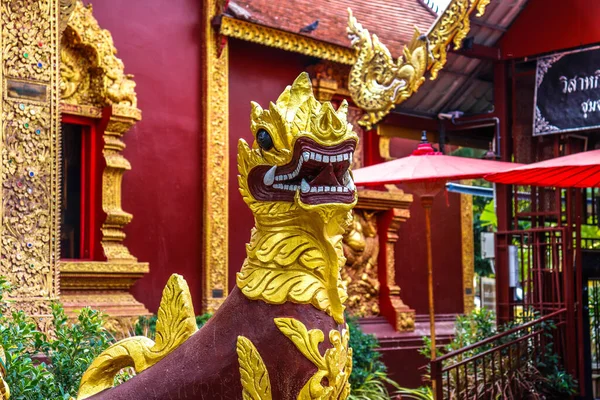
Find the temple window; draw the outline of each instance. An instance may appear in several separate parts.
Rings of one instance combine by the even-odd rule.
[[[96,190],[99,180],[97,164],[98,150],[95,125],[90,119],[63,114],[61,128],[62,133],[61,144],[62,155],[61,176],[61,192],[62,196],[61,223],[61,258],[67,260],[93,260],[100,237],[96,221],[96,216],[99,210],[99,200],[100,192]]]

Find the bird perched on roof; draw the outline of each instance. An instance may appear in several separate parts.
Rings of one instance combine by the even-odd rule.
[[[319,18],[312,23],[300,29],[299,33],[311,33],[315,30],[317,29],[319,22]]]

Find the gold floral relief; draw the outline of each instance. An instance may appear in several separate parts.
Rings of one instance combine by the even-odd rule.
[[[346,328],[341,331],[333,330],[329,331],[329,340],[333,347],[328,349],[322,356],[318,346],[324,339],[323,331],[315,329],[307,330],[306,326],[301,322],[292,318],[276,318],[275,323],[281,332],[290,339],[302,354],[315,365],[318,369],[301,390],[297,400],[329,400],[346,399],[350,392],[349,378],[352,370],[352,349],[348,347],[349,337],[349,332]]]
[[[461,194],[461,235],[462,255],[463,277],[463,292],[464,313],[471,313],[475,308],[475,304],[474,299],[475,295],[474,284],[474,262],[475,264],[474,247],[473,220],[473,203],[471,195]],[[466,184],[471,184],[471,181],[466,181]]]
[[[6,276],[15,289],[11,294],[17,302],[15,306],[34,316],[39,317],[50,314],[49,301],[58,296],[58,273],[56,264],[59,254],[57,234],[59,213],[58,177],[60,132],[58,109],[58,92],[52,89],[58,85],[58,61],[59,9],[57,0],[26,0],[14,1],[2,0],[0,4],[1,33],[3,46],[1,75],[0,79],[3,89],[0,103],[2,147],[2,183],[1,196],[3,205],[1,226],[0,275]],[[42,319],[37,319],[43,329],[47,323]]]
[[[92,5],[85,6],[81,0],[73,0],[71,13],[61,40],[61,76],[63,80],[60,87],[62,101],[74,104],[85,104],[101,107],[116,104],[137,108],[137,97],[135,91],[135,83],[132,75],[125,74],[123,62],[116,56],[117,52],[111,34],[100,27],[93,15]]]
[[[255,347],[249,339],[243,336],[239,336],[237,342],[237,349],[238,359],[240,366],[240,373],[243,390],[243,400],[272,400],[270,380],[269,375],[263,360]]]
[[[355,210],[353,212],[353,221],[344,236],[343,242],[346,264],[342,271],[342,279],[346,282],[348,297],[346,306],[350,314],[362,317],[379,315],[379,295],[380,283],[378,277],[379,236],[377,232],[377,211]]]
[[[332,346],[322,354],[318,347],[325,339],[323,331],[316,329],[307,330],[306,326],[301,322],[292,318],[274,318],[275,324],[284,335],[293,342],[299,352],[317,367],[317,371],[303,386],[297,398],[299,400],[337,400],[346,399],[350,393],[349,379],[352,369],[352,349],[348,347],[349,339],[349,332],[347,327],[339,331],[334,329],[329,332],[329,341]],[[237,349],[244,400],[268,400],[272,398],[269,374],[265,365],[258,351],[249,339],[243,336],[238,336]]]

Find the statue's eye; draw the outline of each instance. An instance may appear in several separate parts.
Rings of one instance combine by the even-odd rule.
[[[264,129],[260,129],[257,133],[256,138],[258,144],[263,150],[267,151],[273,148],[274,145],[273,140],[269,132]]]

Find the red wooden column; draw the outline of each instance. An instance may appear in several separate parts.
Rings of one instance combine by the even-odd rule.
[[[497,62],[494,66],[494,106],[496,114],[500,121],[499,134],[496,145],[500,151],[501,161],[511,161],[512,155],[512,138],[510,133],[507,86],[508,86],[507,62]],[[497,242],[495,255],[497,316],[498,322],[507,322],[511,316],[511,311],[509,306],[511,294],[509,284],[508,257],[508,247]],[[511,229],[512,201],[512,186],[496,184],[496,207],[498,226],[498,232],[505,232]],[[514,95],[514,90],[510,95]]]
[[[380,240],[380,251],[378,259],[378,272],[380,284],[380,312],[397,331],[410,331],[414,330],[415,317],[415,311],[405,304],[400,297],[400,288],[397,284],[395,278],[395,261],[394,250],[395,244],[398,239],[398,230],[401,223],[405,221],[410,216],[407,209],[392,208],[380,214],[379,219],[378,228]]]

